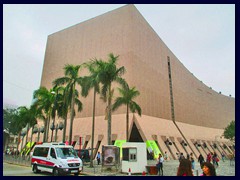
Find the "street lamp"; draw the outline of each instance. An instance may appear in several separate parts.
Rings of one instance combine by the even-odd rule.
[[[51,137],[51,143],[53,140],[53,131],[55,128],[55,118],[54,116],[52,124],[50,128],[52,130]],[[58,94],[54,91],[51,91],[51,94],[55,96],[54,99],[55,97],[54,102],[53,111],[57,111],[55,110],[56,106],[56,96],[54,95]],[[54,113],[55,115],[55,112]]]
[[[23,147],[23,145],[24,136],[25,136],[27,132],[27,129],[25,127],[23,130],[22,128],[21,134],[22,138],[21,151]]]
[[[61,130],[64,128],[63,122],[60,122],[56,124],[56,128],[54,123],[55,122],[53,122],[50,128],[52,130],[52,134],[51,141],[52,143],[53,133],[54,129],[55,131],[55,143],[57,140],[57,135],[58,129]]]
[[[44,128],[43,124],[40,128],[40,125],[35,125],[34,129],[33,130],[34,135],[36,133],[38,133],[37,142],[39,142],[40,138],[40,133],[43,133],[44,132]]]

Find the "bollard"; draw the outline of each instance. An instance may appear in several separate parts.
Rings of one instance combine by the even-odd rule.
[[[128,173],[129,176],[131,176],[131,168],[129,168]]]
[[[146,172],[144,170],[142,173],[142,176],[146,176]]]

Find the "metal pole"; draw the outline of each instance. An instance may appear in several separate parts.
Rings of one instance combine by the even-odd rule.
[[[57,135],[58,129],[58,125],[57,123],[55,130],[55,142],[57,142]]]
[[[81,152],[81,142],[82,144],[81,140],[82,142],[82,137],[79,137],[79,156],[81,159],[80,154],[81,156],[80,150]]]

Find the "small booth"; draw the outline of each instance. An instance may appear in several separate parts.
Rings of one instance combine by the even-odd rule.
[[[129,142],[122,144],[122,172],[125,173],[129,173],[129,171],[132,173],[141,173],[144,171],[146,171],[147,161],[147,157],[146,144],[144,141],[143,143],[137,142]]]

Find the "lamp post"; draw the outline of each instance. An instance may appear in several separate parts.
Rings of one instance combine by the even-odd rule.
[[[56,97],[57,93],[55,91],[51,91],[51,94],[54,95],[54,105],[53,107],[54,115],[56,111],[56,105],[57,101],[56,103]],[[52,130],[51,137],[51,143],[53,140],[53,131],[55,128],[55,115],[54,116],[53,121],[51,126],[50,129]]]
[[[55,133],[55,143],[57,140],[57,135],[58,129],[61,130],[64,128],[63,122],[59,122],[59,125],[57,122]]]
[[[51,131],[52,131],[51,136],[51,143],[53,139],[53,131],[55,130],[55,126],[54,121],[53,121],[50,127]]]
[[[24,136],[25,136],[27,132],[26,128],[24,128],[21,133],[22,138],[21,151],[23,147]]]
[[[57,140],[57,135],[58,129],[61,130],[65,127],[64,126],[62,122],[57,123],[55,127],[55,125],[54,122],[53,122],[50,128],[52,130],[52,134],[51,141],[52,143],[53,136],[53,132],[55,129],[55,143]]]
[[[42,124],[41,128],[39,125],[36,125],[33,130],[34,135],[36,133],[38,133],[37,140],[38,143],[40,139],[40,133],[43,133],[44,131],[44,127]]]

